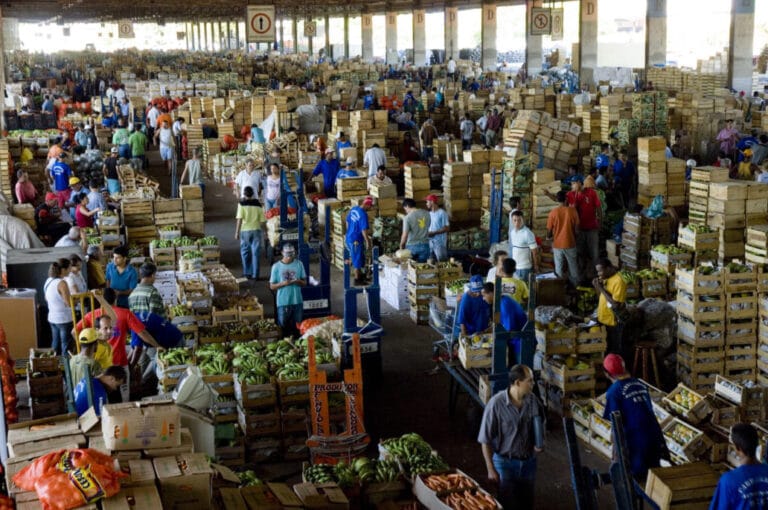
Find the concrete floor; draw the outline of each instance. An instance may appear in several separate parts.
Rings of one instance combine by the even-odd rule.
[[[479,444],[475,440],[482,412],[465,394],[461,395],[454,419],[448,417],[448,395],[449,377],[445,372],[432,376],[425,374],[434,366],[431,360],[431,345],[439,337],[430,327],[414,325],[406,313],[395,311],[382,301],[382,322],[387,334],[382,340],[383,372],[378,385],[365,393],[365,426],[371,437],[370,456],[376,456],[375,444],[381,439],[412,432],[421,434],[450,465],[460,468],[482,483],[487,479]],[[547,445],[539,460],[536,493],[536,509],[567,509],[576,508],[571,485],[568,457],[560,417],[552,416],[549,423],[551,430],[547,437]],[[215,183],[205,185],[205,234],[219,237],[222,250],[222,260],[237,277],[242,273],[238,243],[234,239],[236,201],[230,189]],[[241,283],[241,290],[249,290],[264,303],[266,316],[274,316],[272,297],[265,281]],[[343,315],[343,273],[332,267],[332,312]],[[605,472],[609,463],[580,444],[583,464]],[[151,174],[159,180],[164,194],[169,191],[169,180],[164,169],[153,164]],[[293,479],[300,468],[297,463],[274,470],[283,478]],[[613,507],[611,492],[603,489],[599,496],[601,508]],[[263,279],[269,273],[265,261],[260,272]],[[365,314],[365,306],[361,297],[357,307]]]

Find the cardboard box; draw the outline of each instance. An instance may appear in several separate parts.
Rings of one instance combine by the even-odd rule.
[[[265,485],[243,488],[240,492],[247,506],[248,510],[278,510],[298,508],[302,508],[303,504],[301,500],[293,491],[290,486],[280,483],[268,483]]]
[[[151,460],[143,459],[132,459],[121,463],[121,470],[129,475],[129,478],[121,479],[121,487],[134,487],[151,485],[154,486],[155,478],[155,471]]]
[[[333,483],[321,484],[301,483],[293,486],[294,491],[302,501],[306,508],[329,510],[349,510],[349,501],[339,486]]]
[[[101,505],[102,510],[133,510],[156,509],[163,508],[161,499],[157,489],[153,484],[145,486],[128,488],[122,488],[118,494],[109,498],[102,500]]]
[[[85,446],[86,439],[80,428],[76,414],[67,414],[44,419],[29,421],[10,425],[8,430],[7,443],[10,457],[26,456],[39,452],[40,455],[59,449]]]
[[[181,423],[179,410],[174,403],[158,402],[131,402],[127,403],[106,405],[102,408],[102,431],[106,448],[113,450],[127,450],[149,448],[179,447],[181,443]]]
[[[156,458],[153,463],[159,484],[163,508],[172,510],[179,509],[210,509],[212,470],[205,454],[198,453]]]
[[[194,453],[195,451],[193,438],[189,429],[182,427],[180,435],[181,437],[179,447],[148,449],[143,450],[143,456],[150,459],[160,457],[178,455],[188,453]]]
[[[221,488],[220,493],[221,505],[224,510],[248,510],[245,501],[240,493],[240,490],[235,488]]]

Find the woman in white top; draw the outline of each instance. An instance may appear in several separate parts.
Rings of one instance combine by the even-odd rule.
[[[189,171],[189,185],[198,185],[201,189],[201,194],[204,198],[205,186],[203,181],[200,158],[200,149],[196,147],[193,151],[193,158],[187,161],[184,169],[180,178],[180,183],[183,183],[184,179]]]
[[[69,273],[71,264],[69,260],[63,258],[51,264],[49,271],[49,277],[46,281],[43,289],[48,308],[48,320],[50,324],[52,335],[52,347],[57,355],[61,355],[68,350],[73,324],[72,311],[70,305],[70,294],[66,279]]]
[[[266,177],[265,198],[265,210],[267,211],[279,205],[281,180],[281,175],[279,166],[275,163],[270,164],[270,174]]]
[[[66,278],[66,281],[71,295],[83,293],[87,291],[87,285],[82,273],[82,261],[79,255],[74,254],[69,257],[70,265],[69,273]]]

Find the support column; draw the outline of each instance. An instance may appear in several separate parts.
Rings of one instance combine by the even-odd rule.
[[[227,48],[227,49],[231,50],[232,49],[231,40],[231,22],[227,22],[226,25]]]
[[[428,60],[426,54],[426,44],[425,25],[426,11],[423,9],[413,10],[413,64],[417,66],[424,66]]]
[[[366,14],[361,15],[362,46],[362,57],[364,62],[369,63],[373,61],[373,35],[372,14]]]
[[[595,74],[597,66],[598,44],[597,46],[598,24],[598,0],[580,0],[580,26],[579,49],[579,77],[582,87],[587,87],[593,88],[595,84]]]
[[[298,24],[297,20],[294,16],[292,19],[292,33],[293,37],[294,53],[298,54],[299,50],[298,37]]]
[[[6,88],[5,44],[4,37],[4,32],[2,11],[2,7],[0,7],[0,100],[2,100],[1,104],[3,112],[5,109],[4,92]],[[6,132],[6,124],[5,117],[0,111],[0,132]],[[7,175],[2,178],[7,179]]]
[[[542,70],[543,50],[543,36],[537,35],[530,35],[530,30],[532,19],[531,9],[543,6],[541,0],[527,0],[526,5],[526,68],[528,76],[535,76]]]
[[[185,22],[184,25],[185,35],[185,39],[186,51],[190,52],[190,40],[188,28],[188,23]]]
[[[343,26],[344,33],[344,58],[349,60],[350,54],[349,56],[350,51],[349,38],[349,14],[344,14],[344,28]]]
[[[752,63],[755,21],[755,0],[732,0],[730,29],[729,60],[729,81],[733,89],[739,92],[744,91],[749,97],[752,93],[752,83],[753,67]]]
[[[325,34],[325,49],[326,61],[332,57],[331,53],[330,34],[330,23],[329,16],[327,13],[324,18],[325,28],[324,34]]]
[[[239,50],[241,45],[240,42],[240,24],[239,22],[235,22],[235,28],[236,46],[235,50]]]
[[[204,22],[203,25],[203,33],[204,47],[205,51],[209,51],[208,32],[208,23]]]
[[[314,53],[314,46],[313,44],[314,36],[309,36],[308,38],[307,36],[308,42],[308,50],[310,61],[314,60],[313,59]],[[305,20],[305,34],[306,32],[306,23],[312,21],[310,18],[309,20]]]
[[[386,64],[392,64],[394,65],[398,63],[397,42],[397,13],[393,11],[390,11],[385,13],[385,31],[386,59]]]
[[[202,30],[199,22],[196,23],[197,33],[197,49],[198,51],[202,51]]]
[[[283,17],[280,22],[279,29],[278,38],[279,36],[279,51],[281,55],[286,53],[285,52],[285,46],[284,29],[284,25],[285,21]]]
[[[456,60],[458,60],[458,35],[457,31],[458,17],[458,9],[455,7],[446,7],[444,13],[444,40],[445,56],[444,60],[447,62],[452,56]]]
[[[646,45],[645,50],[646,64],[646,68],[656,65],[663,65],[666,63],[667,43],[667,0],[647,0],[646,29]]]
[[[497,56],[496,41],[496,3],[482,4],[481,44],[482,52],[482,58],[481,62],[483,70],[496,71]]]

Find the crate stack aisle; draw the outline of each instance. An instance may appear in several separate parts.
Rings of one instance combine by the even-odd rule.
[[[482,215],[483,189],[484,175],[490,174],[491,162],[491,158],[494,157],[494,168],[501,168],[501,155],[496,153],[500,151],[472,150],[468,150],[463,152],[463,162],[469,163],[468,184],[469,201],[468,218],[472,221],[478,221]]]
[[[685,248],[693,252],[693,264],[697,266],[707,262],[717,262],[719,254],[720,235],[718,231],[713,229],[706,225],[702,224],[689,223],[688,225],[679,225],[677,240],[678,246]]]
[[[720,234],[719,253],[719,260],[722,264],[734,258],[744,259],[745,251],[746,204],[748,193],[748,183],[741,181],[730,181],[726,182],[716,182],[710,183],[709,190],[707,225],[715,229],[719,229]]]
[[[702,166],[692,169],[691,174],[691,179],[689,183],[689,222],[693,224],[703,225],[708,224],[709,202],[709,193],[710,183],[727,181],[729,177],[727,169],[709,166]]]
[[[640,137],[637,139],[638,161],[638,194],[637,201],[644,206],[648,207],[655,196],[659,195],[666,196],[667,190],[667,165],[665,153],[666,145],[666,140],[662,137],[654,136],[652,137]]]
[[[697,392],[713,389],[716,375],[723,373],[725,360],[725,330],[726,308],[724,271],[711,266],[701,266],[693,269],[677,268],[675,272],[675,286],[677,290],[676,310],[678,318],[677,331],[678,346],[677,365],[677,375],[679,380]]]
[[[468,183],[470,176],[471,164],[463,162],[445,162],[443,169],[443,196],[445,209],[448,214],[451,221],[456,222],[464,222],[470,220],[470,199]],[[478,205],[482,204],[481,200]]]
[[[35,420],[58,415],[66,412],[66,402],[64,396],[64,380],[61,367],[61,357],[56,355],[52,349],[41,349],[31,348],[29,362],[27,369],[27,382],[29,390],[29,406],[31,418]]]
[[[419,263],[409,259],[408,264],[408,290],[409,312],[410,318],[414,323],[426,325],[429,321],[430,309],[430,303],[433,296],[438,296],[440,283],[438,267],[428,263]]]
[[[731,261],[724,269],[724,284],[726,296],[725,339],[726,343],[724,376],[732,380],[752,383],[756,381],[757,358],[758,318],[757,267]]]

